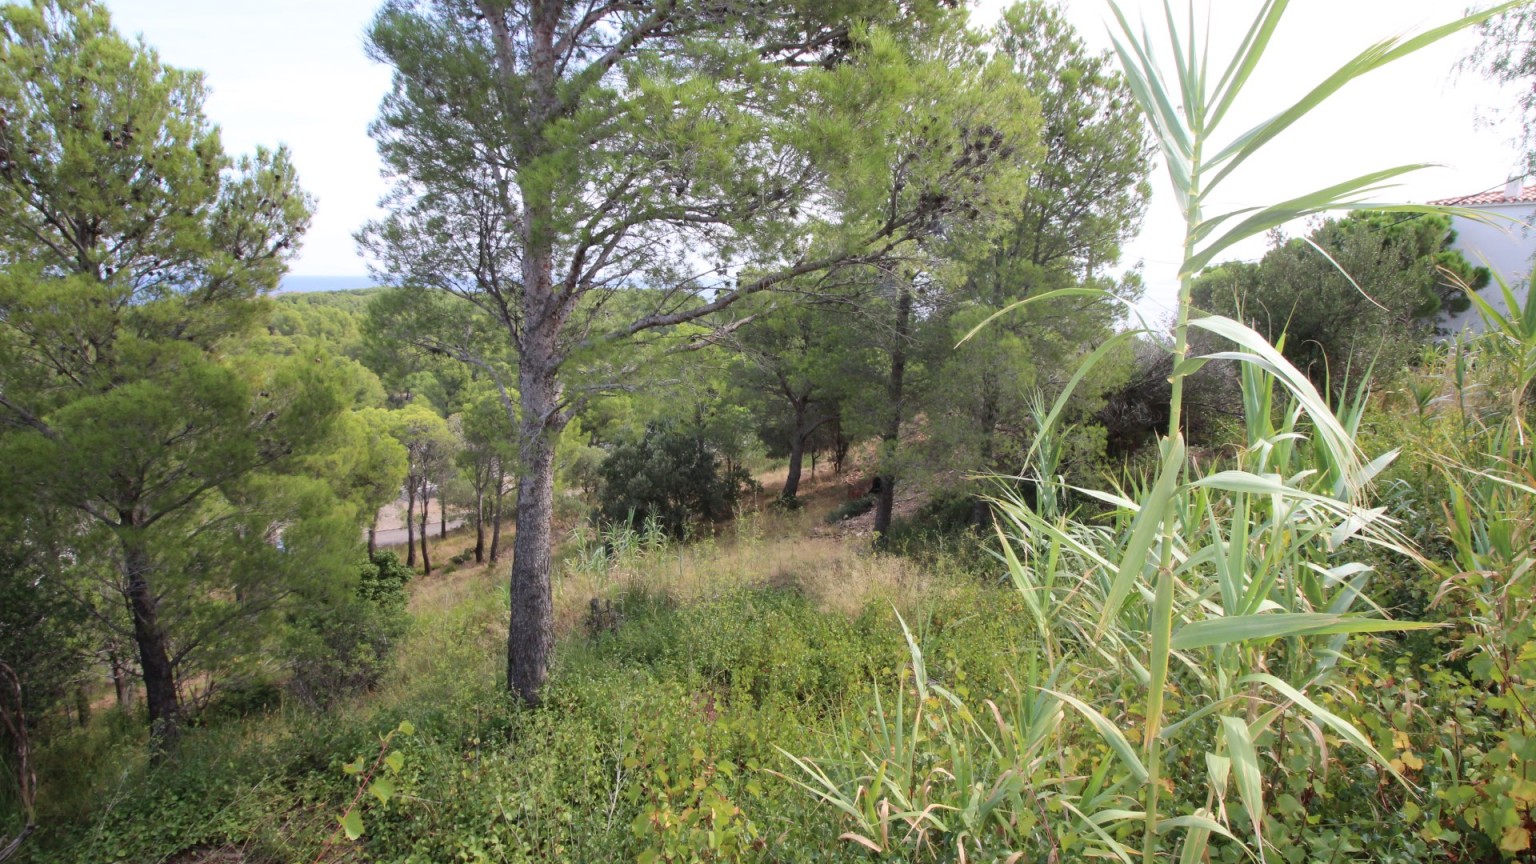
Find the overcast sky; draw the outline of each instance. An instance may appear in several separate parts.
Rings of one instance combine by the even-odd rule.
[[[292,149],[303,186],[319,199],[313,225],[292,271],[301,275],[353,275],[365,272],[351,234],[374,214],[384,186],[367,129],[390,75],[363,55],[362,34],[378,2],[368,0],[106,0],[120,31],[142,34],[170,64],[205,70],[212,91],[205,110],[222,129],[227,150],[246,153],[258,144],[286,144]],[[1377,72],[1340,94],[1330,108],[1302,122],[1271,146],[1268,159],[1251,161],[1228,185],[1218,207],[1268,203],[1382,167],[1412,162],[1443,164],[1408,181],[1397,200],[1420,201],[1471,193],[1502,185],[1518,162],[1507,129],[1480,122],[1513,100],[1474,74],[1456,75],[1453,68],[1476,38],[1470,34],[1427,50]],[[1416,30],[1447,20],[1463,8],[1463,0],[1294,0],[1263,66],[1226,124],[1230,136],[1286,106],[1371,41]],[[1170,306],[1181,235],[1178,215],[1160,173],[1144,230],[1127,251],[1127,264],[1143,261],[1150,291],[1143,309],[1153,315]],[[1196,0],[1198,9],[1213,8],[1213,43],[1230,48],[1246,28],[1258,0]],[[1104,0],[1066,0],[1067,12],[1091,45],[1107,49]],[[1125,0],[1128,13],[1160,21],[1162,0]],[[978,21],[992,21],[1005,0],[983,0],[973,14]],[[1261,243],[1238,249],[1238,257],[1257,257]]]

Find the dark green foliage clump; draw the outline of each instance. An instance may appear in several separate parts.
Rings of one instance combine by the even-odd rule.
[[[824,520],[828,524],[833,524],[860,516],[870,511],[876,503],[876,497],[872,495],[867,495],[843,503],[828,513]]]
[[[403,611],[407,598],[405,587],[413,578],[413,571],[402,562],[393,551],[382,551],[374,554],[359,566],[359,581],[357,592],[359,598],[383,610],[398,612]]]
[[[638,441],[618,446],[601,466],[601,516],[610,523],[626,522],[637,528],[654,518],[671,537],[684,537],[693,521],[716,523],[730,519],[744,490],[754,484],[750,475],[739,466],[726,469],[702,432],[667,423],[652,423]]]
[[[1478,290],[1490,283],[1489,270],[1473,266],[1452,246],[1455,236],[1448,216],[1409,217],[1359,210],[1345,218],[1327,220],[1304,238],[1292,238],[1273,247],[1258,263],[1228,262],[1209,269],[1194,283],[1194,303],[1204,310],[1243,320],[1281,349],[1287,358],[1321,385],[1332,385],[1337,391],[1369,370],[1376,381],[1388,381],[1420,355],[1422,344],[1433,335],[1439,314],[1462,311],[1471,304],[1460,284]]]
[[[384,672],[394,645],[404,633],[409,620],[405,609],[407,598],[405,587],[413,573],[392,551],[379,552],[359,566],[359,578],[354,597],[330,604],[306,604],[295,620],[289,639],[289,691],[305,704],[321,708],[346,695],[375,687]]]

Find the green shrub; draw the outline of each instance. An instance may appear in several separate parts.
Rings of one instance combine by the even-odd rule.
[[[824,520],[826,524],[835,524],[864,514],[872,510],[876,502],[875,496],[864,496],[843,503],[827,514]]]
[[[702,433],[663,423],[650,423],[640,441],[617,447],[599,469],[602,482],[600,513],[610,523],[626,521],[637,529],[650,519],[656,519],[669,536],[682,538],[693,521],[721,522],[731,518],[744,489],[755,485],[747,471],[739,466],[726,470]]]
[[[353,596],[330,602],[307,603],[293,621],[287,642],[288,689],[296,698],[312,708],[324,707],[345,695],[376,686],[386,668],[391,650],[408,625],[406,585],[413,574],[393,552],[378,553],[359,567],[359,581]]]

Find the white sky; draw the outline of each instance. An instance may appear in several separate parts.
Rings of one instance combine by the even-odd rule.
[[[388,71],[363,57],[362,34],[377,5],[376,0],[105,0],[121,32],[142,34],[169,64],[205,70],[212,92],[205,110],[223,129],[226,150],[246,153],[259,144],[286,144],[292,149],[303,186],[319,200],[314,222],[292,272],[302,275],[356,275],[366,271],[350,237],[373,214],[385,187],[367,127],[389,80]],[[1469,33],[1382,69],[1339,94],[1329,108],[1300,123],[1272,145],[1267,160],[1254,159],[1229,181],[1218,207],[1269,203],[1380,168],[1411,162],[1442,164],[1408,180],[1397,199],[1419,201],[1470,193],[1501,185],[1519,161],[1506,127],[1492,128],[1478,121],[1514,100],[1473,74],[1455,75],[1452,69],[1476,39]],[[1230,136],[1286,106],[1370,42],[1449,20],[1464,8],[1464,0],[1294,0],[1265,61],[1226,124]],[[1142,235],[1128,249],[1126,264],[1144,261],[1150,291],[1143,312],[1156,316],[1170,306],[1182,227],[1161,173]],[[1198,9],[1212,8],[1213,57],[1235,45],[1250,20],[1258,0],[1195,0]],[[1104,0],[1066,0],[1069,15],[1092,47],[1107,48]],[[1150,23],[1160,22],[1162,0],[1122,0],[1133,20],[1143,9]],[[980,0],[976,20],[991,21],[1007,0]],[[1258,257],[1262,243],[1238,249],[1235,257]]]

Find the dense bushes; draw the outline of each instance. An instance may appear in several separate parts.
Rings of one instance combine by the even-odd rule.
[[[360,565],[358,581],[353,598],[329,604],[308,604],[295,616],[288,643],[289,691],[305,704],[314,708],[324,707],[345,695],[375,686],[387,667],[391,650],[407,624],[405,587],[413,573],[390,550],[377,553]]]
[[[598,471],[601,479],[601,516],[609,522],[628,522],[637,528],[650,519],[657,520],[670,536],[682,538],[693,521],[720,522],[731,517],[744,490],[754,485],[750,474],[738,465],[726,469],[702,432],[667,423],[652,423],[638,441],[617,446]]]

